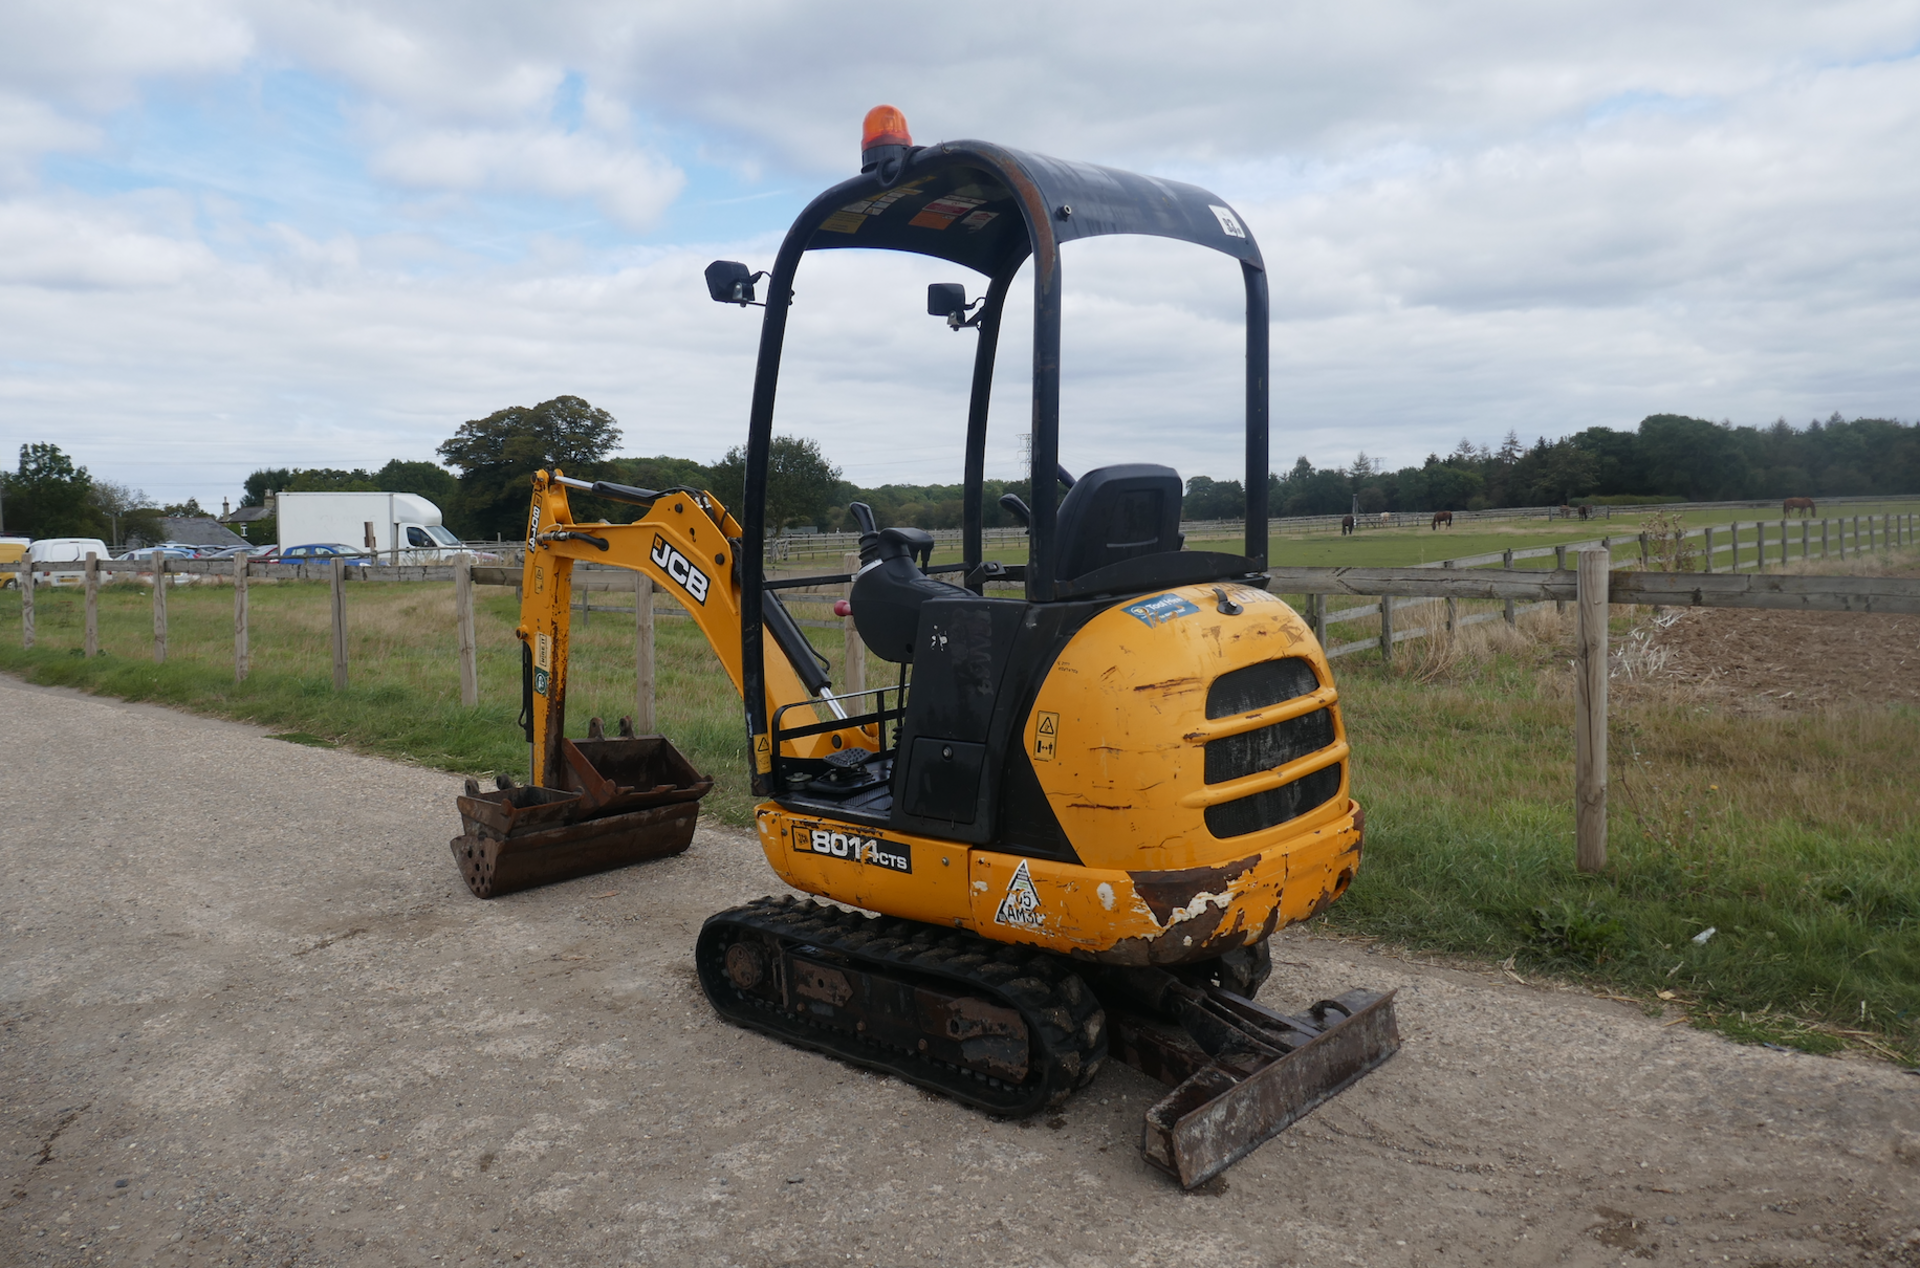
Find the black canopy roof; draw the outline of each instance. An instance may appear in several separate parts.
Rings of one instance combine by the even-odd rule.
[[[877,175],[857,178],[827,191],[808,209],[818,220],[805,249],[862,248],[905,251],[946,259],[995,277],[1026,256],[1032,243],[1044,257],[1056,243],[1103,235],[1134,234],[1174,238],[1222,252],[1256,268],[1263,267],[1259,249],[1241,217],[1220,197],[1193,185],[1085,163],[1062,160],[978,141],[962,140],[914,149],[893,184],[884,186]]]

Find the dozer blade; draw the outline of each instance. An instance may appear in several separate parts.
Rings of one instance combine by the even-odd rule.
[[[1191,1033],[1203,1028],[1184,1018],[1186,1034],[1133,1014],[1113,1017],[1113,1050],[1117,1057],[1176,1087],[1147,1111],[1142,1141],[1143,1157],[1190,1189],[1207,1181],[1384,1062],[1400,1047],[1392,993],[1353,991],[1296,1016],[1282,1016],[1222,989],[1207,990],[1209,1019],[1239,1032],[1239,1037],[1209,1058]]]

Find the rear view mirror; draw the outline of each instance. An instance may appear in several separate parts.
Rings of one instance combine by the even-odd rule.
[[[705,270],[705,277],[711,298],[717,302],[746,305],[755,303],[754,282],[766,274],[752,272],[742,262],[719,260],[711,263]]]
[[[956,315],[963,315],[969,306],[964,285],[955,283],[938,283],[927,286],[927,314],[950,319]]]

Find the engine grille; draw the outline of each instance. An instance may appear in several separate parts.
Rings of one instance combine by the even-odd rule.
[[[1303,658],[1291,657],[1263,662],[1223,674],[1210,684],[1206,706],[1206,717],[1211,720],[1234,716],[1310,693],[1320,686],[1310,663]]]
[[[1336,795],[1340,787],[1342,764],[1336,763],[1285,785],[1230,802],[1210,807],[1205,811],[1205,821],[1209,831],[1218,839],[1241,836],[1291,820],[1324,804]]]
[[[1301,716],[1252,731],[1209,741],[1205,746],[1205,784],[1212,785],[1275,768],[1333,744],[1335,735],[1331,709],[1323,708]]]

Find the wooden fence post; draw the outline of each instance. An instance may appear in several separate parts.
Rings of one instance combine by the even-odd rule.
[[[1714,529],[1709,526],[1703,529],[1704,543],[1705,572],[1710,573],[1715,572],[1714,550]]]
[[[651,579],[644,574],[636,573],[635,593],[636,637],[636,692],[634,723],[637,734],[653,734],[657,732],[656,715],[656,652],[653,589]]]
[[[94,657],[98,651],[98,561],[96,553],[90,551],[85,556],[84,576],[85,600],[84,655],[89,658]]]
[[[165,569],[166,559],[156,553],[152,558],[154,569],[153,608],[153,658],[156,664],[165,662],[168,649],[168,622]]]
[[[1860,531],[1859,533],[1860,519],[1859,515],[1853,518],[1853,548],[1854,556],[1857,560],[1860,552]]]
[[[1324,650],[1326,644],[1325,631],[1325,595],[1316,593],[1308,595],[1308,620],[1317,642],[1319,642]]]
[[[233,581],[235,592],[234,621],[234,670],[236,683],[245,681],[250,670],[248,577],[250,561],[248,555],[244,552],[234,557]]]
[[[1756,521],[1756,572],[1764,573],[1766,563],[1766,550],[1764,538],[1765,521]]]
[[[1446,599],[1446,632],[1450,637],[1457,632],[1457,610],[1458,602],[1456,598],[1450,595]],[[1564,547],[1558,547],[1557,552],[1560,563],[1564,566]],[[1443,568],[1452,569],[1456,566],[1453,560],[1443,562]]]
[[[1639,534],[1641,565],[1643,570],[1648,569],[1650,564],[1650,534],[1644,531]]]
[[[35,620],[34,603],[35,577],[30,561],[23,556],[20,562],[18,581],[22,597],[22,626],[23,648],[32,649],[35,643]]]
[[[843,695],[866,691],[866,650],[857,630],[853,617],[849,614],[843,621],[844,661],[844,678]],[[842,567],[849,574],[857,573],[861,565],[859,553],[855,551],[843,554]],[[852,581],[845,584],[843,596],[851,603]]]
[[[457,649],[462,707],[473,708],[478,705],[478,697],[473,585],[471,575],[472,555],[464,551],[455,555],[453,562],[456,612]]]
[[[345,690],[348,684],[348,665],[344,584],[344,559],[334,555],[331,564],[331,607],[333,670],[333,683],[335,690]]]
[[[1516,624],[1516,604],[1514,599],[1509,598],[1504,601],[1504,620],[1510,627]],[[1503,568],[1509,570],[1513,569],[1513,552],[1510,548],[1503,551]]]
[[[1390,663],[1392,658],[1393,638],[1392,604],[1394,599],[1389,595],[1382,595],[1379,600],[1381,629],[1380,640],[1383,662]]]
[[[1803,563],[1809,559],[1810,533],[1810,518],[1803,517],[1801,521],[1802,525],[1802,559]]]
[[[1829,527],[1830,521],[1823,517],[1822,524],[1822,556],[1823,560],[1829,557]]]
[[[1581,872],[1598,872],[1606,866],[1608,636],[1610,555],[1606,551],[1588,550],[1580,552],[1577,583],[1577,647],[1575,707],[1576,771],[1576,865]]]

